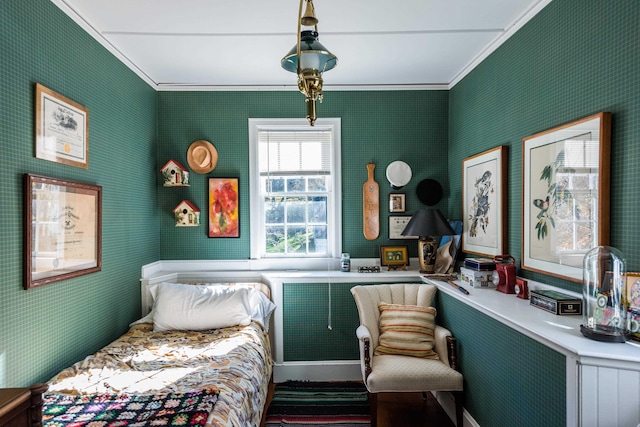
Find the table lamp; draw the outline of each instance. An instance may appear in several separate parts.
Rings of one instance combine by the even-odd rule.
[[[421,273],[430,274],[434,273],[436,259],[437,243],[434,237],[450,235],[455,235],[454,231],[439,209],[431,208],[424,208],[415,213],[401,234],[405,236],[419,236],[418,245],[418,255]]]

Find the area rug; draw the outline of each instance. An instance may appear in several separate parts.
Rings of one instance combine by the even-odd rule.
[[[267,411],[266,420],[266,427],[277,427],[281,426],[292,427],[326,426],[339,427],[363,427],[370,426],[369,404],[366,389],[362,383],[354,382],[324,382],[290,381],[276,384],[273,398]]]

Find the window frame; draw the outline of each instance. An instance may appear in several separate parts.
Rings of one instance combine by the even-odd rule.
[[[250,256],[252,260],[258,260],[275,263],[282,260],[293,261],[299,264],[304,264],[306,259],[310,265],[312,260],[337,258],[341,255],[342,236],[341,177],[341,118],[319,118],[311,129],[306,119],[248,118],[249,138],[250,218],[251,235],[250,242]],[[264,250],[265,246],[265,221],[264,198],[262,197],[260,183],[258,131],[263,130],[328,130],[332,132],[332,141],[331,166],[332,172],[327,201],[327,256],[301,255],[267,256]],[[300,268],[304,265],[295,265]]]

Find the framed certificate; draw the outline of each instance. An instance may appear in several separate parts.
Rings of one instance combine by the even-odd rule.
[[[36,109],[35,114],[36,120],[35,127],[36,131],[35,148],[35,157],[82,168],[88,169],[88,110],[81,105],[39,84],[36,84]]]
[[[24,219],[25,277],[24,288],[28,289],[99,271],[101,270],[101,201],[102,187],[98,186],[29,174],[25,174],[24,181],[25,198]]]

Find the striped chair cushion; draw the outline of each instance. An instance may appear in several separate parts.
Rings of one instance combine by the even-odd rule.
[[[438,355],[433,350],[436,309],[432,307],[425,307],[413,305],[406,305],[383,303],[379,303],[380,317],[379,321],[380,333],[379,344],[374,351],[374,355],[404,355],[432,359],[438,359]]]

